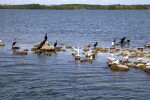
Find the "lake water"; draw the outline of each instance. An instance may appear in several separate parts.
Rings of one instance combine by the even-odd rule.
[[[74,59],[71,54],[74,51],[68,50],[65,52],[59,52],[51,56],[37,55],[32,53],[31,49],[36,43],[43,40],[46,33],[48,34],[48,40],[52,46],[57,39],[59,45],[60,43],[66,44],[62,47],[64,48],[68,45],[82,47],[88,44],[94,44],[97,40],[98,46],[105,47],[110,47],[110,44],[113,39],[116,38],[118,43],[123,36],[130,37],[131,40],[130,47],[144,46],[146,44],[150,44],[150,10],[18,10],[10,9],[12,10],[0,9],[0,39],[2,39],[6,46],[0,48],[0,100],[28,100],[32,99],[37,100],[62,100],[66,99],[81,100],[98,100],[102,99],[111,100],[121,100],[125,99],[132,100],[136,99],[137,100],[148,100],[150,97],[150,76],[143,71],[132,68],[127,72],[114,72],[110,70],[106,63],[107,59],[106,60],[107,54],[98,53],[98,54],[92,64],[86,63],[81,63],[67,62]],[[17,45],[20,46],[20,50],[28,49],[30,50],[28,54],[23,56],[19,55],[15,55],[11,49],[12,42],[14,41],[14,38],[17,38]]]

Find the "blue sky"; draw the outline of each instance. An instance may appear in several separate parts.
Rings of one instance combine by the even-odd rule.
[[[150,0],[0,0],[0,4],[34,4],[32,3],[37,4],[42,4],[46,5],[57,4],[98,4],[103,5],[118,4],[124,4],[128,5],[133,4],[150,4]]]

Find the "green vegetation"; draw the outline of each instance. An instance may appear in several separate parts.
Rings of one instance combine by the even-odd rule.
[[[94,5],[78,4],[72,4],[56,5],[48,5],[50,6],[46,5],[33,4],[30,4],[26,5],[0,5],[0,9],[50,9],[65,10],[94,10],[94,9],[96,10],[101,9],[116,10],[131,9],[131,10],[134,9],[150,9],[150,5],[118,5],[120,4],[116,5]]]

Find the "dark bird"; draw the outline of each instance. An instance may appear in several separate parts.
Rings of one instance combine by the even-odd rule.
[[[116,40],[115,38],[113,42],[116,42]]]
[[[45,36],[44,40],[48,41],[47,40],[47,34],[45,34]]]
[[[41,49],[44,44],[45,44],[46,40],[45,40],[41,42],[39,46],[38,46],[36,50],[40,49],[40,47]]]
[[[129,36],[127,41],[129,44],[130,40],[130,39]]]
[[[98,42],[97,42],[92,46],[96,47],[98,44]]]
[[[54,42],[54,47],[58,46],[57,45],[57,39],[55,43]]]
[[[123,44],[126,38],[127,37],[124,37],[122,38],[120,43]]]
[[[17,41],[16,39],[15,39],[12,45],[12,46],[16,46],[15,45]]]

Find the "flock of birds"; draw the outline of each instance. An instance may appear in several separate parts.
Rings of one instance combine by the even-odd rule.
[[[121,62],[118,60],[112,55],[112,57],[107,57],[108,60],[114,62],[112,63],[118,64]],[[126,37],[124,37],[120,39],[122,41],[119,42],[121,45],[125,43],[130,43],[130,38],[128,37],[127,41],[125,41]],[[47,38],[47,34],[45,34],[44,41],[42,42],[41,43],[39,47],[36,49],[39,49],[44,45],[47,40],[48,36]],[[76,56],[78,57],[82,56],[80,54],[80,49],[76,47],[75,47],[74,51],[76,52]],[[116,43],[116,39],[115,39],[111,42],[111,46],[114,47],[115,45],[119,45],[117,44]],[[87,56],[90,57],[91,61],[93,59],[91,54],[90,53],[86,53]],[[17,41],[16,39],[15,39],[12,45],[12,47],[16,45]],[[95,49],[97,47],[98,43],[97,41],[93,46]],[[141,62],[143,59],[144,58],[136,58],[138,59],[136,60]],[[128,59],[129,58],[128,54],[127,56],[123,57],[123,59]],[[58,46],[57,45],[57,39],[55,43],[54,42],[54,47]],[[150,63],[146,63],[146,65],[150,65]],[[2,43],[2,40],[0,40],[0,43]]]

